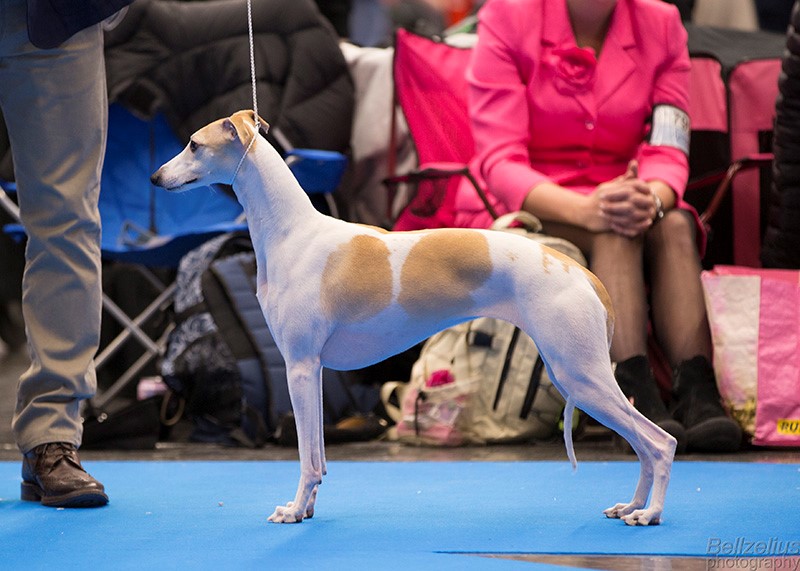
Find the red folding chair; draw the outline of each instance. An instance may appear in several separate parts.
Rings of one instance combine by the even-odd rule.
[[[690,153],[690,183],[684,198],[702,212],[701,219],[710,233],[705,265],[710,266],[719,263],[758,266],[767,208],[765,203],[771,180],[770,163],[781,60],[786,41],[783,35],[760,31],[750,32],[690,26],[688,30],[691,62],[689,110],[692,126],[692,143]]]
[[[395,230],[410,230],[453,226],[455,217],[454,201],[456,189],[464,176],[470,180],[492,216],[496,218],[496,213],[466,166],[475,153],[467,107],[467,86],[465,73],[471,54],[470,48],[453,46],[440,40],[421,36],[400,28],[396,35],[393,70],[395,104],[400,106],[407,123],[417,153],[419,167],[413,172],[395,175],[394,156],[396,124],[393,116],[389,171],[391,176],[385,181],[390,192],[389,205],[393,208],[399,185],[407,185],[408,201],[398,216],[394,226]]]
[[[685,198],[699,210],[707,230],[716,229],[709,261],[756,265],[760,243],[759,189],[765,187],[757,171],[768,176],[771,156],[763,143],[770,138],[779,68],[780,40],[775,34],[741,32],[731,38],[709,29],[690,26],[689,39],[692,68],[690,90],[690,114],[693,126],[692,179]],[[475,152],[468,115],[465,71],[471,56],[471,48],[455,46],[439,39],[426,37],[401,29],[396,35],[393,69],[395,102],[405,116],[420,166],[414,171],[397,175],[394,164],[395,123],[389,155],[389,206],[396,213],[398,209],[395,201],[404,200],[394,229],[407,230],[452,226],[455,218],[454,203],[455,191],[463,176],[471,180],[491,215],[496,214],[466,167]]]

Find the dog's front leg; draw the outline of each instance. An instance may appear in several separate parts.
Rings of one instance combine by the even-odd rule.
[[[326,470],[324,454],[322,407],[322,391],[321,366],[318,360],[290,364],[287,360],[287,370],[289,389],[297,430],[301,474],[295,498],[284,506],[278,506],[268,519],[272,522],[281,523],[299,523],[305,518],[311,518],[314,514],[314,508],[318,487]]]

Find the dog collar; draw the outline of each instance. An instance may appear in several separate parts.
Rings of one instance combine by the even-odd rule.
[[[239,161],[235,170],[232,177],[230,185],[232,186],[241,167],[245,158],[249,152],[255,141],[258,136],[260,125],[260,123],[256,117],[256,121],[254,129],[254,134],[251,139],[242,156]]]

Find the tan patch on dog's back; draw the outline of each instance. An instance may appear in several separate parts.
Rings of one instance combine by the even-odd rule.
[[[562,252],[546,246],[542,248],[543,252],[543,266],[546,273],[549,272],[549,258],[551,257],[560,261],[562,265],[562,269],[567,273],[572,266],[579,268],[589,279],[594,290],[607,312],[607,331],[609,341],[613,333],[613,328],[615,320],[615,314],[611,299],[605,287],[596,275],[573,259]]]
[[[615,321],[615,313],[611,299],[606,288],[596,275],[586,268],[576,263],[588,277],[598,297],[605,308],[607,313],[606,325],[607,329],[607,337],[610,343],[613,336],[614,325]]]
[[[381,239],[367,235],[357,235],[352,240],[339,246],[328,258],[322,275],[321,302],[323,311],[328,318],[341,322],[353,323],[368,319],[383,310],[391,303],[392,293],[392,273],[389,257],[389,249]]]
[[[571,266],[575,265],[580,266],[576,261],[567,255],[560,251],[545,245],[541,243],[542,249],[542,262],[544,273],[550,273],[550,259],[553,258],[561,262],[562,268],[564,272],[568,272]]]
[[[596,275],[583,266],[579,266],[589,278],[601,302],[606,309],[611,319],[613,320],[615,315],[610,296],[609,295],[605,287]]]
[[[609,342],[609,348],[613,336],[615,321],[615,311],[610,297],[605,287],[599,279],[591,272],[587,269],[583,268],[586,273],[589,277],[596,292],[600,300],[606,309],[607,313],[606,323],[607,333],[607,338]]]
[[[435,231],[421,237],[411,249],[401,269],[399,303],[412,317],[466,309],[472,305],[471,294],[488,280],[493,268],[487,239],[482,233],[471,230],[447,229]]]

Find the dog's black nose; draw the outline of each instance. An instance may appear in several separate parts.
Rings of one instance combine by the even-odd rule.
[[[153,185],[160,186],[160,177],[158,171],[156,171],[150,176],[150,180]]]

